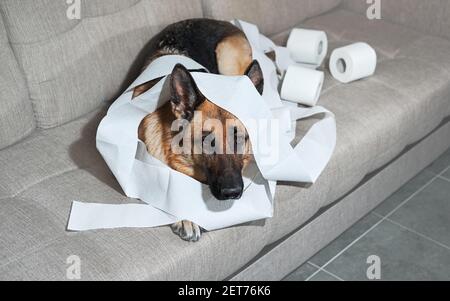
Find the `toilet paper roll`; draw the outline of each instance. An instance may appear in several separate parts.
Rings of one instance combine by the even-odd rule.
[[[316,70],[320,67],[320,66],[312,64],[302,63],[298,63],[295,65],[301,66],[305,68]]]
[[[288,40],[287,47],[291,54],[293,60],[299,63],[305,63],[320,66],[323,62],[327,54],[328,48],[328,41],[327,36],[325,32],[321,31],[302,29],[293,29]]]
[[[356,43],[351,45],[336,49],[333,52],[330,59],[330,72],[335,79],[343,83],[348,83],[371,76],[375,73],[377,62],[377,55],[375,50],[371,46],[366,43]]]
[[[293,65],[288,68],[284,78],[281,90],[281,98],[285,100],[312,107],[316,105],[321,93],[324,81],[324,74],[323,72],[307,68],[297,65]]]

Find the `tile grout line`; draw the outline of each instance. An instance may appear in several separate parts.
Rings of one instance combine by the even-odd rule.
[[[439,177],[438,175],[438,178],[446,181],[450,182],[450,179],[444,176],[440,175]]]
[[[357,238],[351,243],[332,258],[321,267],[321,269],[324,269],[340,256],[364,237],[378,226],[385,221],[397,211],[412,199],[424,190],[440,176],[445,173],[450,169],[450,166],[443,171],[439,174],[435,176],[414,193],[405,200],[384,217],[365,232]],[[305,280],[306,281],[310,280],[320,272],[320,270],[318,270]]]
[[[344,280],[338,276],[333,273],[328,271],[329,270],[324,269],[317,265],[309,261],[307,263],[309,264],[320,271],[321,271],[327,274],[340,281],[344,282],[346,280]]]
[[[402,228],[402,229],[406,230],[423,238],[446,249],[450,251],[450,246],[449,246],[431,238],[426,235],[419,232],[401,224],[389,218],[387,218],[386,221],[387,221]],[[383,216],[379,214],[374,212],[375,213],[372,213],[381,218],[383,218]]]
[[[444,179],[448,181],[450,181],[450,179],[442,175],[446,172],[445,170],[440,172],[438,172],[428,168],[424,169],[426,170],[434,175],[439,177],[440,178]],[[449,169],[450,168],[450,164],[449,167],[448,165],[446,169]]]

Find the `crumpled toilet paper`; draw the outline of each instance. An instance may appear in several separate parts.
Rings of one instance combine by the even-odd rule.
[[[201,92],[212,102],[235,115],[246,126],[252,143],[255,160],[244,172],[244,194],[240,200],[218,201],[211,194],[208,187],[185,175],[171,169],[148,153],[144,144],[138,138],[138,127],[144,117],[153,112],[160,106],[160,95],[166,81],[174,66],[180,63],[190,70],[205,69],[190,58],[175,55],[162,57],[153,62],[111,107],[99,127],[97,137],[97,147],[127,196],[142,200],[145,204],[129,204],[117,205],[74,202],[68,225],[68,230],[77,231],[131,227],[153,227],[171,224],[183,220],[189,220],[208,230],[214,230],[273,216],[273,204],[277,181],[314,183],[328,164],[336,145],[336,127],[334,115],[323,107],[301,108],[294,104],[282,101],[277,89],[280,80],[276,69],[284,70],[293,63],[286,48],[276,46],[272,41],[260,34],[256,26],[242,21],[234,21],[248,37],[253,49],[254,59],[259,60],[265,79],[264,95],[260,95],[248,77],[244,76],[233,77],[202,73],[192,74]],[[315,124],[295,148],[290,144],[295,136],[295,121],[319,115],[323,118]],[[164,78],[151,89],[132,101],[133,87],[160,77]],[[274,50],[277,54],[276,65],[264,54]],[[275,140],[267,140],[267,132],[277,128]]]

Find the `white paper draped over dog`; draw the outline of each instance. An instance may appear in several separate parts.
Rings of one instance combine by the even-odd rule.
[[[111,107],[99,126],[96,146],[128,197],[139,199],[148,204],[134,204],[112,205],[74,202],[68,226],[68,230],[77,231],[130,227],[153,227],[171,224],[183,220],[189,220],[208,230],[214,230],[273,216],[273,203],[277,181],[314,183],[328,164],[336,145],[336,129],[334,115],[322,107],[304,108],[282,101],[278,92],[279,79],[276,68],[283,71],[293,63],[286,48],[279,47],[260,33],[255,25],[235,20],[235,25],[239,26],[246,34],[252,46],[254,59],[258,60],[264,73],[265,83],[263,97],[258,93],[250,79],[244,75],[234,77],[192,72],[199,89],[206,98],[236,116],[247,127],[256,162],[244,170],[244,193],[240,200],[218,201],[212,195],[208,187],[193,179],[172,169],[149,154],[143,142],[138,140],[138,128],[143,119],[163,105],[162,100],[169,98],[160,96],[175,65],[180,63],[190,70],[206,69],[193,60],[183,56],[165,56],[155,60],[118,100]],[[323,116],[309,131],[297,146],[293,148],[290,143],[295,138],[295,121],[319,114]],[[164,78],[147,92],[132,100],[133,89],[137,86],[160,77]],[[276,65],[264,54],[269,51],[275,51],[277,55]],[[266,139],[270,131],[272,139]]]

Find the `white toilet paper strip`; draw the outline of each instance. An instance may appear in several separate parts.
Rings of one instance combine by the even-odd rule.
[[[377,64],[377,55],[375,50],[371,46],[366,43],[356,43],[351,45],[336,49],[333,52],[330,59],[330,70],[333,77],[337,80],[343,83],[348,83],[371,76],[375,73]]]
[[[324,81],[324,74],[322,71],[318,71],[297,65],[291,65],[288,69],[284,77],[281,90],[281,97],[282,99],[298,103],[307,106],[315,106],[319,99],[322,89]]]
[[[273,216],[273,200],[277,180],[314,183],[328,163],[335,147],[336,139],[336,128],[333,114],[320,106],[310,109],[299,108],[282,102],[276,88],[279,83],[275,65],[264,53],[269,50],[277,51],[277,67],[283,70],[291,60],[283,56],[287,51],[275,45],[268,39],[260,34],[256,26],[243,22],[235,22],[243,29],[252,45],[255,57],[260,63],[266,79],[264,96],[259,95],[249,78],[243,76],[231,77],[201,73],[192,73],[201,92],[211,101],[232,113],[241,120],[248,130],[253,147],[255,162],[244,171],[245,190],[242,199],[231,201],[218,201],[211,194],[208,187],[170,168],[150,155],[142,142],[138,140],[138,127],[143,118],[161,106],[161,95],[167,76],[149,91],[131,101],[133,88],[140,84],[170,74],[176,63],[181,63],[189,69],[201,69],[200,65],[187,57],[179,56],[166,56],[156,60],[144,72],[111,107],[99,126],[97,138],[97,147],[128,197],[139,199],[148,204],[129,204],[119,205],[74,203],[67,230],[78,231],[130,227],[153,227],[170,224],[183,220],[189,220],[208,230],[219,229],[250,221],[267,218]],[[290,144],[295,134],[294,121],[322,114],[324,118],[315,124],[294,149]],[[267,133],[276,129],[276,140],[267,140]]]
[[[304,29],[294,28],[291,33],[288,40],[287,47],[291,54],[293,60],[299,63],[304,63],[319,66],[322,64],[327,54],[328,48],[328,41],[326,33],[322,31]]]

